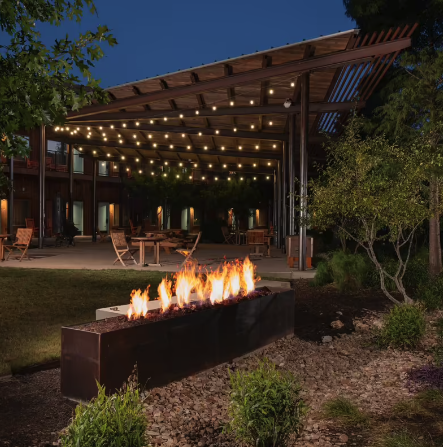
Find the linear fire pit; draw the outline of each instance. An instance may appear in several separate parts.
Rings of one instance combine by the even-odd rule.
[[[164,385],[227,362],[263,347],[283,337],[294,333],[294,290],[271,290],[261,287],[245,298],[216,304],[212,306],[193,306],[187,310],[169,311],[167,318],[148,318],[132,321],[123,316],[98,321],[92,323],[62,328],[61,381],[61,391],[64,396],[77,400],[88,400],[97,394],[96,381],[105,386],[109,393],[121,387],[137,363],[140,384],[150,388]]]

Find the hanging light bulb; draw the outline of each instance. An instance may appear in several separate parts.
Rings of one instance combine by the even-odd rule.
[[[202,180],[205,180],[205,177],[203,175]]]
[[[216,180],[214,181],[218,181],[218,177],[213,178]]]
[[[234,128],[233,131],[236,132],[237,132],[237,128]]]
[[[212,164],[209,164],[209,168],[212,168]]]
[[[202,136],[202,132],[199,132],[198,135],[201,136]]]
[[[181,163],[179,163],[180,168],[182,166],[184,165]]]
[[[266,179],[269,180],[269,176],[267,176]]]
[[[199,115],[199,110],[197,110],[195,111],[196,115]]]
[[[243,166],[240,164],[238,164],[238,167],[241,168]]]
[[[165,135],[166,140],[169,136],[168,134],[165,134]]]
[[[136,158],[136,162],[139,162],[139,158]]]
[[[255,164],[254,162],[253,167],[256,167],[256,163]]]
[[[90,127],[87,127],[88,132],[90,129]],[[62,129],[63,131],[63,128]]]
[[[216,105],[215,107],[214,105],[212,108],[213,111],[216,111],[217,109]]]
[[[243,181],[243,177],[241,177],[240,180]]]
[[[182,134],[182,137],[185,138],[185,134]]]
[[[277,147],[276,144],[273,144],[273,148],[276,148]]]
[[[254,103],[253,99],[252,101],[251,99],[250,104],[253,105]]]
[[[163,163],[166,165],[168,165],[168,162],[166,161]]]
[[[272,120],[271,122],[270,120],[269,125],[272,126],[273,124]]]
[[[139,174],[142,174],[142,170],[139,170]]]
[[[180,114],[179,117],[182,118],[183,118],[183,114]]]
[[[79,151],[83,151],[82,147],[79,147]]]
[[[154,142],[153,147],[157,147],[157,144],[155,143]]]
[[[270,164],[272,163],[268,162],[268,166],[272,165]]]
[[[93,154],[96,154],[96,150],[95,151],[94,149]]]
[[[254,177],[253,180],[256,180],[256,177]]]
[[[293,81],[291,84],[291,87],[295,87],[295,83]]]
[[[135,123],[137,127],[138,126],[141,124],[138,122]]]
[[[174,147],[171,143],[170,148],[170,149],[174,149],[172,148]]]
[[[222,145],[221,150],[224,151],[225,149],[224,145],[223,147]]]
[[[153,164],[155,162],[152,160],[150,160],[150,163]]]
[[[151,175],[154,175],[154,172],[151,172]]]
[[[137,141],[136,143],[138,147],[140,144],[141,143]]]
[[[229,181],[232,179],[229,177],[226,179]]]
[[[251,124],[251,129],[254,129],[255,125],[254,127],[254,124]]]
[[[239,150],[242,150],[242,146],[239,146]]]
[[[272,89],[268,92],[271,94],[275,93],[274,92],[274,90]]]
[[[230,106],[234,106],[234,101],[230,101]]]
[[[123,161],[125,158],[125,156],[122,155],[121,158]]]
[[[148,137],[150,139],[152,139],[152,134],[149,134]]]
[[[107,153],[107,156],[110,157],[110,153]]]
[[[167,117],[164,117],[164,121],[167,121]]]
[[[69,127],[66,127],[66,130],[69,131]]]
[[[204,146],[204,150],[207,150],[209,148],[206,146]]]
[[[218,134],[219,134],[219,130],[216,130],[215,133]]]
[[[191,146],[188,145],[187,148],[189,151],[191,148]]]
[[[123,140],[120,139],[119,142],[120,144],[123,143]]]
[[[137,137],[137,135],[135,134],[133,134],[133,138],[136,139]]]
[[[152,120],[150,120],[150,124],[154,124],[154,121]]]
[[[109,126],[112,128],[110,129],[114,129],[114,125]]]
[[[256,145],[255,148],[257,151],[259,149],[259,145]]]
[[[226,168],[228,166],[225,164],[224,163],[223,168]]]

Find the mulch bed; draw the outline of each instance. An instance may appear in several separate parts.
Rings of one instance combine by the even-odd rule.
[[[358,358],[357,348],[345,345],[354,337],[340,336],[354,332],[358,320],[358,330],[369,328],[364,319],[375,317],[389,306],[389,301],[381,293],[372,291],[360,291],[355,294],[342,294],[332,287],[319,289],[311,288],[305,280],[295,281],[297,330],[294,338],[275,343],[266,349],[266,355],[296,370],[308,374],[303,381],[311,399],[313,393],[319,392],[324,397],[323,388],[316,382],[316,375],[321,374],[316,365],[316,357],[324,364],[329,358],[333,362],[338,361],[337,374],[345,374],[353,363],[348,361],[350,352]],[[215,446],[224,445],[235,446],[229,439],[219,440],[213,437],[220,432],[218,419],[226,407],[227,366],[222,366],[199,377],[186,379],[155,391],[146,403],[148,418],[155,425],[149,429],[156,433],[168,433],[161,445]],[[0,380],[0,445],[17,446],[49,446],[58,439],[58,432],[69,423],[75,404],[64,399],[60,393],[59,369],[47,371]],[[168,417],[176,416],[172,409],[178,404],[184,416],[201,413],[200,400],[193,402],[193,393],[196,388],[206,390],[203,401],[212,417],[207,420],[200,419],[186,425],[190,436],[182,437],[171,432],[181,430],[181,424],[171,421],[171,427],[159,409],[167,407]],[[343,344],[340,356],[327,346],[321,344],[321,337],[329,334],[338,340],[337,345]],[[330,323],[338,318],[345,324],[342,329],[332,329]],[[312,433],[312,440],[316,439],[317,428],[313,424],[306,433]],[[294,353],[299,350],[305,356],[305,360]],[[183,396],[176,394],[180,389],[184,390]],[[371,357],[370,352],[364,363],[368,363]],[[385,360],[379,365],[386,367]],[[328,386],[333,387],[335,383],[330,382]],[[246,363],[253,361],[246,358]],[[322,380],[329,380],[327,375]],[[332,441],[335,435],[331,434]],[[164,443],[169,439],[169,444]]]

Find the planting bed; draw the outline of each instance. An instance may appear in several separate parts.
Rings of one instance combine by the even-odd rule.
[[[148,312],[149,317],[129,322],[125,317],[118,317],[76,326],[62,328],[61,376],[61,391],[64,396],[78,400],[88,400],[97,394],[96,380],[111,392],[122,386],[137,363],[140,383],[150,388],[164,385],[229,361],[272,343],[280,338],[294,333],[295,305],[294,290],[282,290],[274,293],[264,288],[212,306],[209,302],[198,306],[191,304],[181,309],[172,307],[166,313]]]

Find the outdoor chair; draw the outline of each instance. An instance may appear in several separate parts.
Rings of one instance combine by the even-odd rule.
[[[28,169],[38,169],[39,167],[39,163],[40,162],[31,160],[28,158],[26,158],[26,165]]]
[[[129,221],[131,233],[131,236],[136,236],[137,234],[137,227],[134,226],[132,220],[130,219]]]
[[[185,256],[185,259],[181,265],[182,266],[183,266],[189,261],[193,261],[197,262],[197,260],[192,257],[192,256],[195,251],[197,247],[202,234],[202,232],[199,232],[194,244],[194,245],[191,250],[183,249],[176,250],[176,252],[181,254],[181,255]]]
[[[231,234],[229,231],[228,227],[223,226],[222,228],[222,232],[225,240],[224,241],[223,243],[230,244],[234,244],[235,242],[235,234]]]
[[[99,227],[97,227],[97,234],[100,236],[99,243],[107,242],[106,241],[109,235],[107,231],[105,230],[101,231]]]
[[[28,229],[32,229],[32,232],[33,236],[37,237],[38,236],[39,228],[37,227],[35,227],[35,222],[33,218],[25,218],[25,222],[27,230]]]
[[[124,261],[132,261],[136,264],[138,263],[133,256],[135,252],[139,251],[139,248],[129,248],[124,231],[115,231],[111,233],[111,237],[112,241],[117,257],[113,264],[120,261],[123,266],[127,266]]]
[[[250,255],[260,256],[264,256],[262,255],[264,254],[259,252],[259,247],[261,246],[265,246],[265,230],[248,230],[246,233],[247,241],[247,245],[250,246],[255,246],[255,251]]]
[[[8,252],[6,259],[7,260],[9,259],[10,255],[16,251],[22,254],[20,255],[16,254],[15,259],[19,259],[19,263],[25,256],[29,261],[29,257],[27,253],[30,243],[32,238],[33,232],[32,228],[18,228],[16,236],[16,241],[11,245],[5,245],[4,247]]]

